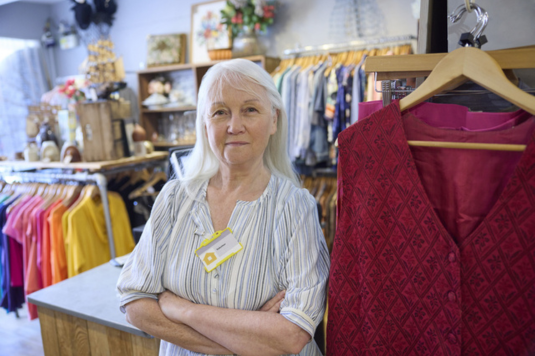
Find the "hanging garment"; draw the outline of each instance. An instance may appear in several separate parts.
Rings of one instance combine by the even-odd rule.
[[[50,255],[52,284],[58,283],[68,278],[66,255],[62,223],[62,217],[69,208],[62,203],[56,205],[51,211],[48,218],[50,242]]]
[[[43,211],[40,207],[42,204],[42,198],[39,203],[29,212],[26,233],[27,242],[29,245],[28,260],[26,270],[25,291],[25,295],[29,295],[32,293],[42,289],[42,280],[40,272],[37,265],[37,233],[36,222],[38,213]],[[38,317],[37,308],[34,304],[27,303],[29,314],[29,319],[32,320]]]
[[[412,112],[400,113],[399,102],[395,102],[340,133],[339,215],[330,273],[329,294],[328,355],[400,354],[445,355],[533,355],[535,351],[535,268],[533,259],[535,255],[535,117],[524,112],[490,114],[480,113],[480,132],[443,129],[426,123]],[[409,147],[406,140],[423,140],[528,144],[525,152],[510,152]],[[469,115],[461,116],[456,105],[439,105],[429,111],[446,126],[457,127],[443,118],[461,121]],[[496,130],[497,121],[509,128]]]
[[[8,312],[13,312],[22,307],[24,300],[24,291],[22,285],[16,286],[12,285],[11,272],[11,259],[17,258],[16,253],[20,254],[19,260],[22,258],[22,249],[14,249],[12,245],[14,241],[1,231],[0,232],[0,243],[2,246],[2,254],[0,257],[0,262],[3,266],[2,270],[1,281],[3,293],[0,302],[0,306]],[[4,227],[6,220],[6,211],[10,203],[2,203],[0,206],[0,227]]]
[[[51,248],[51,231],[49,218],[52,211],[60,204],[63,204],[61,199],[54,203],[49,207],[45,211],[42,216],[43,222],[42,231],[42,246],[41,257],[42,265],[41,269],[42,273],[43,287],[45,288],[53,284],[52,273],[52,264],[53,264]]]
[[[62,224],[67,219],[67,223],[64,238],[68,272],[69,278],[105,263],[111,259],[102,202],[100,200],[96,201],[88,195],[69,213],[64,213]],[[109,206],[112,222],[116,256],[122,256],[131,252],[135,246],[128,217],[124,203],[117,193],[109,192],[108,196]]]
[[[359,103],[363,102],[364,96],[363,84],[362,82],[366,80],[361,78],[362,67],[368,54],[364,54],[360,62],[356,66],[354,70],[354,75],[352,89],[352,95],[350,120],[350,124],[357,122],[359,117]]]

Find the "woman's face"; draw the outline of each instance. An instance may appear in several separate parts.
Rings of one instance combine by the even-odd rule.
[[[251,83],[247,86],[253,90],[249,91],[238,90],[228,83],[223,83],[218,100],[208,100],[209,107],[205,123],[208,140],[211,148],[221,163],[230,167],[238,167],[245,168],[252,167],[263,159],[263,155],[271,135],[275,134],[277,127],[277,112],[273,110],[264,88],[257,84]]]

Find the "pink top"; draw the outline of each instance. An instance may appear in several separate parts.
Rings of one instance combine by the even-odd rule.
[[[30,214],[36,206],[42,204],[43,200],[40,196],[34,196],[31,200],[26,206],[24,210],[17,221],[14,221],[14,226],[17,230],[22,238],[23,252],[23,267],[24,277],[26,281],[27,276],[29,259],[31,243],[31,238],[27,231],[29,222]]]
[[[503,130],[517,126],[523,119],[525,113],[522,111],[498,113],[476,112],[470,112],[468,108],[464,106],[452,104],[441,104],[424,102],[409,109],[402,113],[410,113],[414,116],[418,117],[422,122],[439,129],[447,129],[461,131],[470,131],[474,132]],[[359,103],[358,119],[359,121],[382,109],[383,107],[382,101],[371,101]]]
[[[16,240],[17,242],[22,243],[22,237],[19,232],[14,226],[14,222],[18,221],[20,216],[24,210],[23,208],[32,200],[32,197],[28,196],[23,198],[7,215],[6,222],[3,228],[3,233]]]
[[[41,203],[36,204],[34,208],[28,213],[28,222],[27,237],[30,244],[27,269],[27,277],[25,281],[25,294],[26,296],[42,288],[42,282],[41,275],[38,269],[37,264],[37,215],[39,211],[44,211],[41,209],[42,201],[41,199]],[[30,321],[38,317],[37,309],[35,305],[27,303]]]
[[[24,284],[24,261],[21,240],[22,242],[22,237],[19,232],[14,226],[14,222],[18,221],[26,205],[32,201],[32,197],[28,196],[22,199],[9,213],[6,213],[6,222],[3,229],[3,233],[10,237],[10,264],[11,286],[16,287],[22,287]]]

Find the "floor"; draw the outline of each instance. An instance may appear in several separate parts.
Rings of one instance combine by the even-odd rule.
[[[27,309],[24,307],[19,310],[19,318],[16,317],[14,313],[7,314],[4,309],[0,309],[0,356],[40,356],[44,355],[43,347],[41,337],[40,326],[38,318],[32,321],[28,319]]]

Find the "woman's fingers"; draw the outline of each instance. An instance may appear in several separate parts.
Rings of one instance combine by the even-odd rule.
[[[260,311],[271,312],[278,312],[281,304],[285,296],[286,291],[282,291],[278,293],[277,293],[274,297],[264,304],[264,305],[260,310]]]

